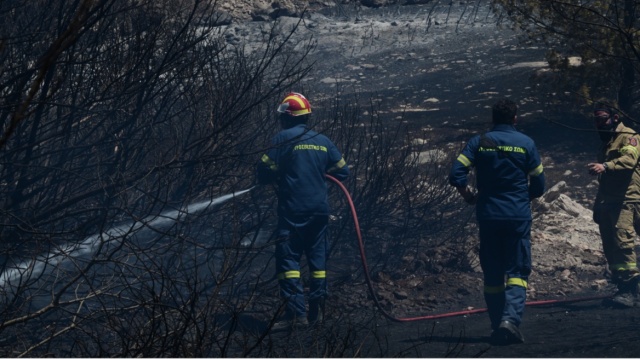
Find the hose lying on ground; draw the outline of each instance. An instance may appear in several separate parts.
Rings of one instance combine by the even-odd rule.
[[[407,322],[437,319],[458,316],[487,312],[487,308],[483,308],[423,316],[399,318],[392,315],[383,308],[375,292],[370,276],[367,262],[364,250],[364,246],[361,233],[355,206],[349,193],[345,186],[339,180],[329,175],[325,175],[328,179],[336,184],[342,191],[348,202],[353,220],[359,247],[360,255],[367,285],[374,301],[378,308],[385,317],[393,321],[400,322]],[[525,302],[527,306],[549,305],[556,304],[603,299],[611,297],[611,295],[602,295],[600,296],[594,296],[575,298],[571,298],[547,300]]]

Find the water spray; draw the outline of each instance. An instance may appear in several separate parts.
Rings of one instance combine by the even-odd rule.
[[[104,232],[89,237],[78,244],[66,245],[55,251],[50,252],[35,259],[22,262],[16,266],[6,270],[0,274],[0,288],[13,285],[18,286],[25,283],[30,278],[37,278],[47,267],[52,268],[58,266],[66,259],[92,255],[102,246],[106,244],[113,245],[119,244],[128,234],[135,233],[144,228],[162,227],[171,224],[188,215],[197,213],[208,208],[222,204],[231,199],[253,190],[256,186],[247,189],[227,194],[212,200],[203,201],[186,206],[180,209],[167,211],[156,216],[114,227]]]

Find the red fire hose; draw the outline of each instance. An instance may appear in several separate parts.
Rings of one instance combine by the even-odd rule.
[[[343,192],[348,202],[351,212],[358,241],[361,259],[367,285],[376,305],[385,317],[393,321],[400,322],[407,322],[436,319],[487,312],[487,308],[483,308],[423,316],[399,318],[392,315],[383,309],[375,292],[370,276],[361,233],[355,206],[349,193],[345,186],[333,176],[327,175],[325,176],[337,185]],[[612,295],[603,295],[599,296],[592,296],[586,297],[546,300],[526,302],[526,306],[534,306],[595,300],[608,298]]]

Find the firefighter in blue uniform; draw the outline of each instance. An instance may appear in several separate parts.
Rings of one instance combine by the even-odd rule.
[[[271,148],[263,156],[257,167],[257,179],[260,184],[276,183],[277,187],[278,203],[277,211],[278,215],[276,258],[276,271],[279,282],[281,295],[286,301],[285,314],[284,319],[274,325],[274,329],[298,328],[321,321],[327,292],[326,268],[329,207],[326,180],[326,173],[341,181],[348,177],[349,170],[343,157],[333,142],[325,136],[306,127],[311,111],[311,107],[308,100],[300,93],[289,93],[280,104],[278,108],[282,130],[272,140]],[[303,252],[307,259],[310,274],[309,291],[309,311],[307,316],[300,270],[300,262]]]
[[[525,305],[527,283],[531,268],[531,257],[530,232],[532,220],[530,205],[531,199],[539,197],[545,192],[545,181],[540,157],[533,140],[515,129],[517,105],[508,99],[497,101],[492,110],[493,128],[488,133],[471,138],[452,166],[449,178],[450,184],[454,186],[467,203],[476,205],[476,217],[478,221],[480,242],[480,260],[484,278],[484,297],[487,305],[492,331],[491,340],[493,344],[502,345],[525,342],[519,329]],[[467,176],[472,166],[476,169],[477,194],[473,192],[467,184]]]

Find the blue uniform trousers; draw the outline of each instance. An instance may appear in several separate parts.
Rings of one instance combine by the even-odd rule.
[[[480,246],[480,261],[484,276],[484,295],[491,323],[492,329],[497,329],[501,321],[509,321],[517,326],[520,325],[525,305],[527,283],[531,270],[531,247],[530,238],[531,220],[479,220]]]
[[[327,296],[326,266],[327,252],[328,215],[312,215],[310,216],[293,216],[286,218],[280,217],[278,225],[277,234],[279,240],[276,250],[276,270],[280,286],[281,296],[287,301],[286,308],[286,318],[306,317],[303,285],[301,279],[300,262],[303,252],[307,259],[310,274],[309,289],[310,319],[317,315],[318,303]]]

